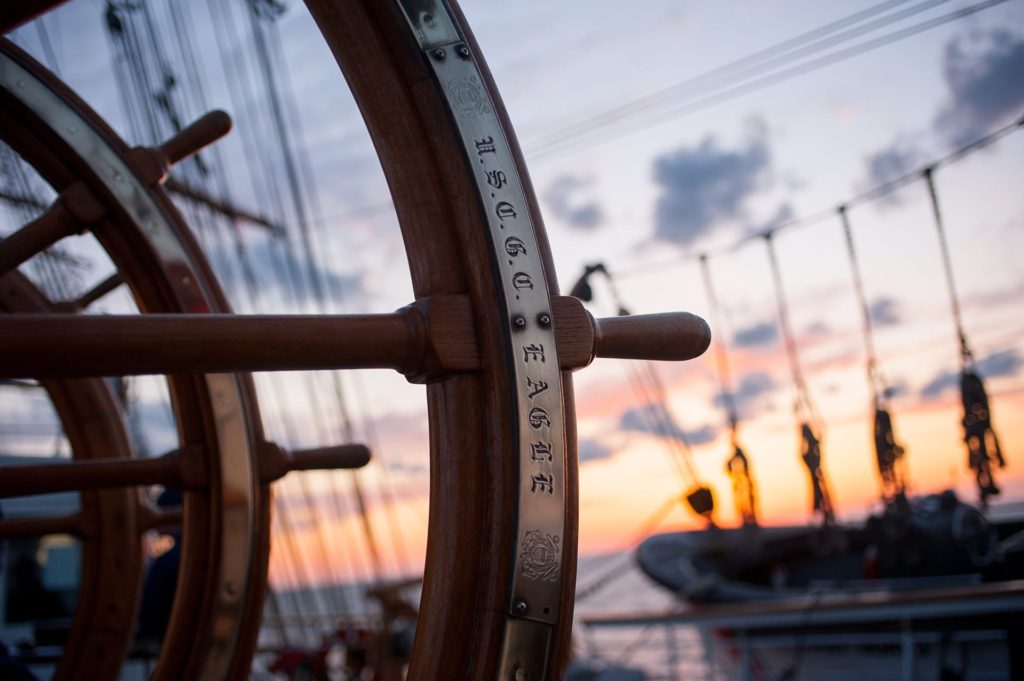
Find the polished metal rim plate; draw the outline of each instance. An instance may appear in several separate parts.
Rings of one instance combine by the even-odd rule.
[[[507,358],[515,383],[515,399],[517,411],[518,493],[515,562],[508,604],[509,626],[500,678],[541,679],[547,674],[542,662],[551,643],[552,626],[558,621],[565,514],[565,427],[560,365],[557,355],[547,280],[529,205],[509,142],[474,55],[452,19],[449,9],[439,0],[399,0],[406,17],[446,99],[465,157],[476,183],[477,197],[487,217],[486,231],[501,284],[499,304],[504,312]]]

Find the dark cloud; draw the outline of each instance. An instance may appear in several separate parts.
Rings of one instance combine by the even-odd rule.
[[[920,169],[927,159],[926,154],[916,144],[905,138],[899,138],[891,146],[868,156],[865,160],[867,175],[866,186],[871,187],[882,185]],[[889,194],[886,198],[890,200],[895,200],[896,194]]]
[[[777,326],[773,322],[768,321],[757,323],[739,330],[734,335],[733,340],[733,344],[738,347],[751,347],[767,345],[774,343],[778,336]]]
[[[898,324],[901,320],[900,309],[898,302],[892,298],[884,297],[876,300],[869,305],[869,315],[873,324],[877,326],[889,326]]]
[[[625,411],[620,418],[620,427],[626,431],[641,432],[666,437],[672,437],[686,442],[693,446],[704,444],[711,442],[716,438],[718,431],[717,427],[708,424],[692,430],[685,430],[675,423],[670,414],[666,413],[659,405],[649,404],[641,407],[632,408]]]
[[[977,362],[977,368],[979,373],[984,376],[991,377],[1003,377],[1015,375],[1024,364],[1024,358],[1021,357],[1017,350],[1013,348],[993,353],[981,360]]]
[[[1012,376],[1018,373],[1024,365],[1024,359],[1016,349],[1011,348],[993,353],[976,362],[977,371],[982,376],[988,378]],[[935,398],[947,390],[958,387],[960,383],[960,372],[944,371],[937,375],[920,390],[920,397],[926,399]]]
[[[909,386],[907,382],[903,380],[897,380],[887,385],[885,392],[886,397],[891,398],[897,398],[909,394]]]
[[[596,439],[583,438],[579,440],[579,461],[581,464],[586,462],[607,459],[614,453],[614,448],[608,446]]]
[[[553,182],[545,193],[544,198],[553,215],[567,223],[571,226],[583,230],[591,230],[601,225],[605,218],[600,206],[595,200],[581,200],[580,196],[593,182],[574,176],[565,175],[558,178]]]
[[[1024,38],[1003,29],[998,29],[987,32],[973,34],[968,38],[958,38],[948,44],[944,53],[943,73],[949,92],[949,101],[936,117],[933,127],[951,144],[958,147],[968,143],[986,133],[1024,108]]]
[[[655,225],[655,238],[685,246],[706,234],[721,220],[742,219],[746,217],[746,202],[768,178],[770,167],[770,154],[763,135],[740,148],[730,150],[721,148],[713,136],[708,136],[696,147],[684,148],[656,159],[654,163],[654,177],[662,193],[656,204]]]
[[[751,235],[762,235],[773,231],[783,224],[793,219],[795,214],[791,204],[787,203],[780,204],[775,214],[770,218],[764,222],[751,224],[744,230]]]
[[[763,397],[777,388],[777,384],[770,374],[763,372],[754,372],[744,376],[734,391],[733,398],[737,409],[742,417],[747,418],[752,415],[755,404]],[[714,400],[716,406],[723,407],[722,395],[717,395]]]

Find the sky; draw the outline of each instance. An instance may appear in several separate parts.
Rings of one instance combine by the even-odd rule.
[[[759,513],[764,524],[802,523],[809,519],[810,489],[799,455],[790,381],[762,233],[772,228],[803,373],[824,422],[824,466],[841,519],[856,520],[878,505],[858,306],[836,207],[872,188],[914,171],[1024,116],[1024,2],[1008,0],[948,22],[942,17],[977,5],[960,1],[824,3],[805,0],[711,3],[646,0],[640,3],[465,0],[462,4],[514,123],[542,209],[564,292],[590,263],[605,262],[623,304],[636,313],[681,310],[711,316],[696,256],[706,252],[722,314],[712,330],[726,344],[741,418],[740,435],[759,488]],[[892,404],[898,437],[907,447],[912,491],[926,494],[952,486],[966,499],[976,498],[961,438],[957,389],[958,348],[925,184],[917,180],[882,198],[852,204],[849,214],[874,325],[881,370],[895,389]],[[345,297],[328,301],[330,311],[391,311],[412,299],[398,230],[372,146],[327,51],[301,6],[291,1],[277,23],[286,67],[317,193],[321,271]],[[966,329],[992,400],[993,417],[1010,465],[997,475],[1007,500],[1023,501],[1024,273],[1019,254],[1024,246],[1024,134],[1018,132],[935,172]],[[686,489],[668,443],[646,427],[650,401],[635,394],[636,367],[601,359],[575,377],[581,446],[581,553],[629,549],[649,515]],[[403,537],[392,559],[408,572],[422,559],[427,471],[424,390],[386,372],[360,372],[344,379],[358,434],[372,440],[379,459],[365,474],[372,487],[383,480],[397,504],[389,513],[373,495],[373,522],[382,536],[397,524]],[[691,443],[695,476],[715,489],[719,524],[737,523],[724,463],[730,453],[712,353],[690,363],[652,367],[665,387],[664,406]],[[125,136],[131,129],[117,95],[99,2],[82,1],[63,8],[45,24],[62,76]],[[203,69],[211,72],[206,103],[232,111],[238,128],[222,145],[228,165],[244,166],[241,143],[260,134],[245,95],[220,68],[213,34],[221,35],[220,52],[239,49],[204,3],[189,2]],[[341,436],[340,424],[309,428],[310,397],[299,390],[280,400],[281,386],[307,381],[329,391],[326,378],[259,377],[264,418],[275,438],[308,446]],[[138,389],[148,410],[152,450],[173,446],[173,431],[158,382]],[[289,300],[281,286],[267,285],[255,297],[231,296],[240,311],[312,311]],[[295,507],[298,542],[311,542],[315,517],[291,480],[282,489]],[[783,53],[773,46],[860,13],[859,21]],[[272,251],[264,234],[245,236],[258,272],[270,271]],[[614,315],[613,290],[605,280],[594,280],[593,314]],[[659,526],[662,531],[701,526],[680,504]],[[46,58],[40,32],[29,26],[16,36],[21,45]],[[256,183],[232,187],[238,203],[264,205]],[[203,240],[233,292],[225,247]],[[348,483],[310,478],[314,499]],[[351,511],[339,510],[330,522],[355,533]]]

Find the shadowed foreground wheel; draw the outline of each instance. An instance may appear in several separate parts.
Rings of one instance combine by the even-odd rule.
[[[5,477],[0,489],[6,495],[77,489],[162,483],[184,489],[182,569],[156,678],[245,678],[252,655],[265,585],[268,547],[268,482],[293,465],[316,465],[264,442],[247,371],[373,367],[395,369],[426,387],[430,435],[430,520],[421,607],[409,677],[417,679],[560,679],[568,658],[575,579],[577,524],[576,446],[570,372],[601,356],[683,360],[702,353],[710,339],[706,325],[693,316],[681,314],[595,321],[574,298],[559,297],[546,236],[522,159],[494,84],[458,9],[439,0],[306,0],[362,111],[390,187],[406,247],[416,301],[392,315],[232,317],[198,248],[159,186],[169,166],[228,130],[226,116],[212,113],[158,149],[129,149],[78,99],[16,48],[5,44],[0,71],[3,137],[59,194],[53,207],[0,243],[0,271],[13,283],[17,265],[64,237],[88,229],[111,258],[142,314],[98,318],[62,301],[39,300],[31,310],[8,304],[0,348],[0,376],[33,378],[78,390],[87,408],[108,408],[95,376],[166,374],[175,410],[181,447],[159,459],[106,459],[89,470],[85,445],[75,448],[75,479],[45,484],[38,480],[61,477],[50,470]],[[82,666],[84,654],[60,667],[65,676],[99,678]],[[5,28],[28,16],[23,2],[0,12]],[[122,657],[131,640],[123,618],[110,659]],[[104,534],[97,545],[100,556],[119,551]],[[133,566],[126,592],[137,588],[139,567]],[[131,491],[117,502],[131,510],[136,499]],[[109,424],[112,439],[123,436],[115,422]],[[353,462],[338,454],[329,466]]]

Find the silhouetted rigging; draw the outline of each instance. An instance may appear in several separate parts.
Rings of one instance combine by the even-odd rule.
[[[772,232],[767,232],[763,236],[769,258],[778,308],[779,318],[794,388],[794,413],[798,422],[801,441],[801,457],[808,470],[812,486],[813,510],[820,515],[824,526],[831,526],[835,520],[834,509],[826,477],[822,465],[821,436],[823,425],[816,408],[811,399],[799,362],[795,338],[791,326],[788,306],[783,287]]]
[[[730,476],[733,484],[734,500],[739,516],[744,526],[757,526],[756,497],[756,488],[752,477],[748,458],[739,444],[738,434],[739,416],[731,381],[722,317],[712,281],[708,260],[705,255],[700,260],[704,283],[715,331],[713,335],[722,404],[727,416],[730,433],[730,441],[733,452],[726,464],[726,471]]]
[[[684,499],[693,512],[700,516],[709,524],[713,524],[714,498],[712,490],[701,482],[693,462],[692,448],[684,431],[678,424],[668,405],[665,387],[653,365],[649,362],[629,363],[630,381],[642,407],[638,413],[650,431],[659,437],[669,452],[669,456],[686,488]],[[611,274],[603,262],[585,266],[584,273],[571,289],[570,295],[589,302],[593,299],[593,290],[589,278],[596,274],[604,275],[619,316],[627,316],[631,313],[623,304]]]
[[[975,473],[981,507],[987,506],[989,498],[1001,493],[993,478],[992,466],[1005,467],[1006,463],[998,438],[992,423],[988,398],[982,378],[978,371],[965,331],[953,274],[951,258],[933,175],[934,168],[930,167],[924,170],[923,174],[928,190],[941,251],[945,277],[951,304],[951,309],[960,348],[961,368],[961,395],[964,411],[962,422],[964,430],[964,440],[968,450],[968,465]]]
[[[906,489],[905,462],[905,448],[896,441],[889,403],[890,388],[881,372],[874,343],[872,322],[849,220],[847,206],[843,205],[838,209],[853,277],[854,285],[861,311],[863,338],[867,357],[866,368],[874,411],[874,446],[878,470],[882,486],[882,498],[888,505],[904,500]]]

